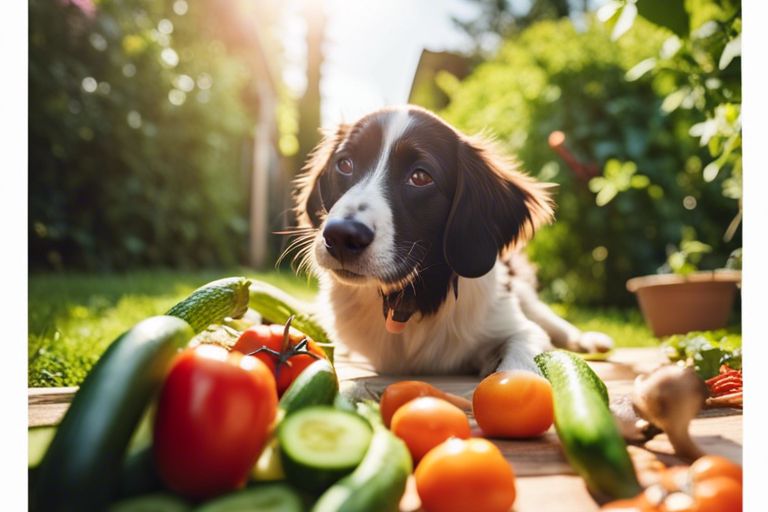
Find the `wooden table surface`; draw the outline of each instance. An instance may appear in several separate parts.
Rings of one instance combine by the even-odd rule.
[[[515,512],[590,512],[599,510],[599,506],[588,493],[581,478],[574,473],[564,458],[553,427],[542,438],[520,441],[492,439],[512,465],[517,476],[517,497],[514,508]],[[343,391],[377,399],[388,383],[413,378],[427,381],[444,390],[470,398],[479,379],[472,376],[433,377],[379,376],[360,360],[339,354],[336,363]],[[741,464],[742,456],[742,413],[741,409],[723,408],[703,411],[692,423],[690,433],[705,452],[722,455]],[[590,363],[600,377],[605,381],[612,398],[630,393],[635,375],[649,371],[667,361],[658,349],[616,349],[607,361]],[[77,388],[29,389],[29,427],[55,425],[61,418]],[[629,449],[642,483],[647,470],[662,463],[666,465],[680,464],[664,434],[660,434],[643,445],[630,445]],[[418,512],[420,503],[411,481],[400,506],[403,512]],[[481,434],[470,415],[474,436]]]

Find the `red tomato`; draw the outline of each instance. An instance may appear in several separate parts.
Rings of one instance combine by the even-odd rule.
[[[741,512],[743,504],[742,485],[736,480],[732,478],[723,476],[718,476],[699,481],[694,483],[694,507],[695,512]]]
[[[692,463],[690,467],[690,473],[694,483],[715,477],[726,477],[731,478],[740,483],[742,482],[742,467],[726,458],[721,456],[713,455],[704,455]]]
[[[272,369],[276,379],[278,396],[281,396],[297,376],[314,361],[319,358],[327,358],[324,351],[313,341],[297,330],[290,328],[287,341],[285,335],[285,326],[275,324],[271,325],[256,325],[243,332],[233,347],[233,350],[256,357],[264,362]]]
[[[427,453],[417,467],[414,474],[418,494],[421,500],[423,509],[427,512],[466,512],[471,511],[494,512],[509,512],[516,498],[515,474],[510,464],[494,444],[484,438],[471,438],[467,440],[452,438],[434,448]]]
[[[269,368],[257,359],[213,345],[202,345],[184,351],[176,357],[161,390],[155,418],[153,436],[153,452],[159,474],[170,489],[192,499],[206,499],[238,488],[244,485],[263,448],[276,414],[277,396],[274,378]]]
[[[473,412],[478,425],[487,437],[520,438],[539,436],[548,430],[552,424],[554,415],[552,389],[548,380],[531,372],[523,371],[501,371],[492,374],[482,380],[473,393]]]
[[[391,425],[391,431],[405,442],[413,458],[414,462],[418,462],[427,452],[449,438],[454,437],[466,439],[470,437],[471,430],[467,416],[457,407],[439,398],[425,396],[411,400],[396,410],[392,418]]]

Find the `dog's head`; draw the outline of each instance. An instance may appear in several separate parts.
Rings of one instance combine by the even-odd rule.
[[[300,225],[309,228],[312,241],[308,254],[317,270],[326,271],[345,285],[376,284],[382,292],[384,313],[388,329],[398,331],[414,312],[433,313],[445,299],[453,283],[456,294],[456,276],[478,278],[492,269],[500,251],[530,236],[538,225],[551,219],[552,208],[547,186],[521,173],[483,138],[466,136],[424,109],[408,106],[376,111],[327,135],[311,155],[298,182],[296,198],[296,211]]]

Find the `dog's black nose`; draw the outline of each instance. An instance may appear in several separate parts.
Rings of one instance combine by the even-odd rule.
[[[326,248],[333,257],[337,258],[342,258],[346,255],[352,256],[359,253],[372,243],[374,236],[374,232],[365,225],[359,222],[348,219],[337,220],[328,220],[323,233]]]

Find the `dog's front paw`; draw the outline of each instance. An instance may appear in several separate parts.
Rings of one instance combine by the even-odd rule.
[[[607,352],[613,348],[614,343],[611,337],[603,333],[594,331],[582,332],[579,337],[573,344],[574,346],[572,350],[575,350],[579,352],[596,353],[602,353]]]

